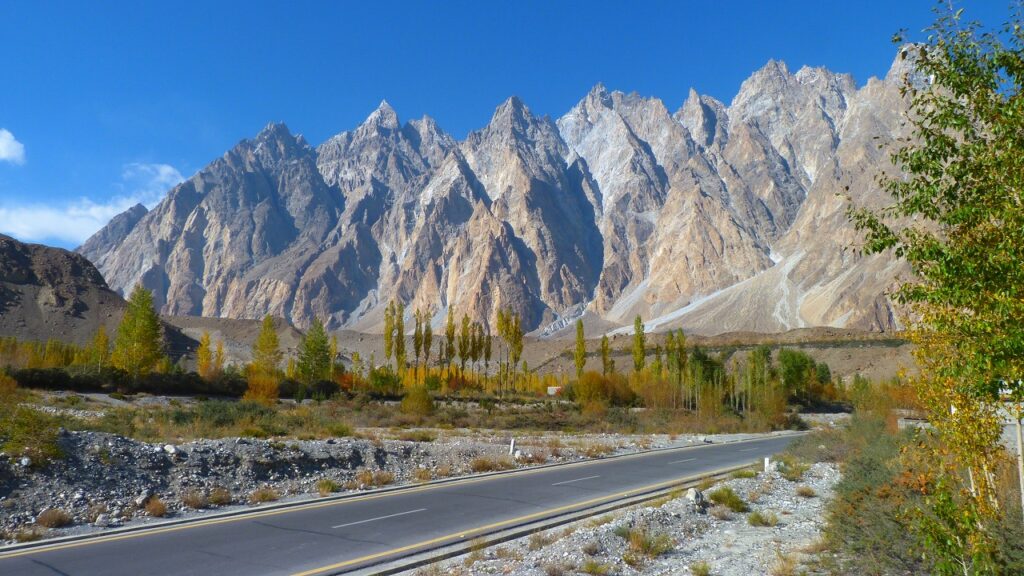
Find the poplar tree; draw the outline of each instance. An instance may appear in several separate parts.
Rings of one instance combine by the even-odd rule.
[[[218,339],[215,349],[213,365],[215,375],[219,375],[223,374],[225,362],[224,344],[222,339]]]
[[[414,314],[415,323],[413,336],[414,358],[415,367],[418,369],[423,343],[423,321],[421,312],[417,309]]]
[[[433,334],[431,324],[430,312],[425,314],[423,330],[422,332],[423,346],[424,363],[426,367],[429,367],[429,361],[433,339]]]
[[[606,334],[602,335],[601,344],[602,374],[608,376],[614,372],[614,361],[611,357],[610,344],[609,340]]]
[[[87,354],[88,360],[91,366],[95,367],[97,373],[100,373],[109,360],[110,353],[109,344],[109,339],[105,325],[101,324],[98,328],[89,347]]]
[[[645,340],[644,325],[641,316],[637,315],[634,322],[633,356],[634,372],[638,373],[642,372],[645,366],[646,348]]]
[[[308,384],[327,379],[330,373],[330,347],[327,335],[322,322],[316,317],[310,328],[303,338],[299,347],[298,358],[296,362],[296,374],[301,382]]]
[[[395,328],[395,339],[394,346],[396,363],[400,374],[406,368],[406,352],[405,339],[404,316],[404,304],[398,302],[395,312],[394,320]]]
[[[134,380],[147,375],[152,372],[163,358],[161,329],[158,316],[153,304],[152,292],[137,284],[129,297],[126,311],[119,327],[110,361],[114,366],[127,372]]]
[[[210,380],[212,376],[213,358],[213,353],[211,339],[210,335],[208,331],[204,331],[200,339],[199,346],[196,353],[197,363],[197,371],[203,380]]]
[[[586,353],[584,327],[582,319],[578,319],[576,322],[576,341],[574,359],[575,360],[576,374],[577,379],[582,378],[585,363]]]
[[[466,360],[470,357],[471,337],[470,328],[470,320],[468,315],[464,314],[461,320],[458,341],[458,354],[460,362],[460,370],[464,372]]]
[[[446,364],[450,367],[453,361],[455,354],[456,326],[454,313],[454,309],[449,305],[445,330],[446,347],[445,348]]]
[[[252,356],[251,369],[256,372],[264,374],[276,374],[279,370],[283,357],[273,319],[269,314],[263,318],[260,332],[252,347]]]
[[[394,301],[392,300],[385,309],[383,334],[384,342],[384,349],[385,363],[389,365],[393,350],[394,323],[395,317],[395,310]]]

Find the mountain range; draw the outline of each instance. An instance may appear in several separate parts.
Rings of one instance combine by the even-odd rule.
[[[559,335],[580,316],[593,331],[628,331],[639,313],[652,331],[678,327],[701,335],[735,331],[776,332],[798,327],[827,326],[886,331],[900,327],[887,291],[907,268],[889,255],[862,256],[856,248],[860,238],[845,215],[850,199],[861,205],[880,207],[888,197],[876,182],[877,174],[891,170],[889,147],[910,132],[904,120],[909,104],[899,89],[914,71],[904,47],[887,75],[858,87],[851,76],[809,66],[792,73],[783,62],[772,61],[749,77],[729,104],[693,91],[674,113],[660,99],[608,90],[600,83],[560,119],[536,115],[515,96],[500,104],[486,126],[457,141],[429,117],[403,122],[385,101],[357,128],[337,134],[316,147],[278,122],[240,143],[172,190],[151,211],[140,205],[119,215],[76,250],[95,264],[112,289],[124,294],[139,282],[151,290],[164,315],[251,318],[273,314],[302,327],[318,316],[331,328],[378,332],[386,304],[393,299],[433,313],[435,325],[441,324],[449,307],[491,325],[501,307],[514,310],[537,335]]]

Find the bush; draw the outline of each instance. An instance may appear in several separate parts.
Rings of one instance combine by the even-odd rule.
[[[211,505],[222,506],[231,504],[233,500],[231,492],[225,488],[221,487],[215,487],[211,491],[208,499]]]
[[[515,467],[514,461],[507,457],[496,458],[488,457],[477,457],[472,460],[470,464],[471,470],[476,473],[480,473],[505,470],[511,469]]]
[[[167,507],[158,497],[154,496],[149,498],[144,507],[145,511],[152,517],[164,517],[167,513]]]
[[[180,498],[182,504],[189,508],[197,510],[207,508],[209,505],[209,501],[206,495],[198,490],[188,490],[181,495]]]
[[[249,503],[254,505],[264,503],[276,501],[281,497],[273,488],[265,487],[253,491],[249,497]]]
[[[398,439],[403,441],[416,442],[433,442],[436,438],[435,434],[426,430],[410,430],[400,433]]]
[[[48,528],[58,528],[70,525],[72,521],[72,517],[68,513],[63,510],[54,508],[50,508],[41,512],[37,517],[35,523],[40,526]]]
[[[432,415],[435,408],[434,403],[429,393],[425,387],[421,386],[416,386],[411,388],[401,402],[401,412],[424,417]]]
[[[711,576],[711,568],[710,564],[705,561],[699,561],[690,565],[690,570],[693,576]]]
[[[280,380],[277,375],[260,373],[256,372],[249,375],[248,380],[248,386],[243,397],[244,400],[261,404],[268,407],[276,404],[280,393],[279,388]]]
[[[748,522],[751,526],[760,527],[775,527],[778,523],[778,517],[773,512],[767,511],[769,512],[753,511],[748,517]]]
[[[339,492],[341,488],[340,485],[331,479],[324,478],[317,482],[316,486],[318,493],[322,496],[327,496],[335,492]]]
[[[743,513],[749,511],[749,507],[747,503],[729,487],[721,487],[709,493],[708,498],[713,502],[725,506],[734,512]]]
[[[804,485],[797,487],[796,492],[797,495],[804,498],[812,498],[817,495],[814,489],[809,486]]]
[[[57,418],[30,407],[19,405],[12,407],[5,405],[0,407],[0,450],[15,456],[28,456],[32,461],[34,466],[40,466],[52,459],[63,458],[63,452],[58,442],[61,421]]]

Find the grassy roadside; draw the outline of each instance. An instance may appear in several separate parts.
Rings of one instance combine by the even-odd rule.
[[[846,427],[814,432],[795,442],[788,451],[789,457],[802,462],[826,461],[839,463],[843,478],[835,487],[835,496],[828,506],[826,530],[815,568],[825,573],[878,575],[891,574],[932,574],[937,566],[936,544],[924,528],[928,523],[945,522],[939,506],[947,496],[958,499],[961,495],[947,495],[934,480],[930,433],[924,430],[898,430],[878,412],[862,411],[854,415]],[[1008,458],[1006,464],[998,473],[1002,501],[1008,504],[1001,523],[987,527],[999,542],[1000,574],[1024,574],[1024,534],[1016,492],[1016,474]]]

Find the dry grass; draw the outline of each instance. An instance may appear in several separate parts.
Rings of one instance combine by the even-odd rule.
[[[269,487],[264,487],[255,490],[250,494],[248,499],[249,503],[254,505],[264,503],[276,501],[280,498],[279,492]]]
[[[96,521],[100,515],[108,513],[108,508],[106,504],[101,502],[102,503],[94,503],[89,506],[86,517],[88,522],[92,523]]]
[[[774,512],[768,511],[763,512],[759,511],[755,511],[748,515],[748,524],[755,527],[773,527],[777,525],[779,521],[778,517]]]
[[[714,478],[706,478],[697,485],[697,489],[702,492],[706,492],[707,491],[718,483],[718,480]]]
[[[580,551],[589,556],[596,556],[601,552],[602,548],[600,544],[596,541],[591,541],[585,544],[584,544]]]
[[[442,464],[437,467],[435,471],[435,478],[445,478],[451,476],[453,472],[450,464]]]
[[[715,518],[719,520],[726,521],[731,520],[733,516],[732,512],[727,506],[721,505],[714,505],[708,512]]]
[[[157,518],[166,516],[168,510],[166,505],[158,497],[154,496],[147,500],[144,506],[144,509],[149,516]]]
[[[711,567],[709,563],[705,561],[699,561],[694,563],[689,566],[691,573],[695,576],[711,576]]]
[[[747,479],[754,478],[758,475],[756,471],[748,468],[748,469],[739,470],[732,473],[731,477],[735,479]]]
[[[499,559],[510,560],[522,560],[522,554],[518,551],[514,549],[510,548],[503,547],[499,547],[494,550],[495,557]]]
[[[552,563],[544,565],[543,569],[546,576],[565,576],[566,573],[572,571],[572,567],[562,563]]]
[[[316,483],[316,488],[320,496],[327,496],[338,491],[342,488],[338,483],[331,479],[323,478]]]
[[[406,430],[399,434],[398,439],[403,441],[424,443],[425,442],[433,442],[436,438],[436,434],[425,430]]]
[[[413,473],[413,477],[414,481],[419,482],[427,482],[432,480],[432,475],[431,471],[427,468],[421,468],[416,469]]]
[[[796,492],[797,495],[804,498],[813,498],[818,495],[815,490],[809,486],[804,485],[797,487]]]
[[[775,560],[769,568],[769,574],[772,576],[796,576],[799,564],[795,555],[791,554],[785,554],[777,550]]]
[[[182,504],[189,508],[198,510],[207,508],[210,504],[209,499],[205,494],[198,490],[188,490],[181,495],[180,498]]]
[[[544,533],[537,532],[531,535],[528,542],[528,550],[533,551],[543,549],[554,541],[554,538]]]
[[[362,487],[378,487],[387,485],[394,482],[394,475],[390,472],[382,470],[371,471],[364,468],[355,475],[355,482]]]
[[[506,456],[500,457],[486,457],[482,456],[473,459],[470,464],[471,470],[475,473],[482,473],[495,471],[508,470],[514,468],[515,464],[512,459]]]
[[[225,488],[221,487],[216,487],[210,491],[208,499],[211,504],[217,506],[222,506],[231,504],[233,500],[231,492]]]
[[[596,443],[594,444],[588,444],[581,449],[581,453],[588,458],[599,458],[614,452],[615,451],[615,447],[609,444],[603,443]]]
[[[50,508],[41,512],[37,517],[35,523],[40,526],[48,528],[58,528],[66,526],[72,523],[72,518],[68,513],[63,510],[54,508]]]
[[[598,517],[592,519],[587,522],[587,526],[593,528],[599,527],[609,523],[613,521],[613,516],[607,514],[602,516]]]
[[[14,540],[19,543],[23,543],[36,541],[44,537],[45,531],[37,526],[31,526],[17,530],[13,535]]]
[[[580,568],[580,572],[591,575],[602,576],[609,573],[611,569],[609,565],[601,563],[593,559],[587,559]]]

